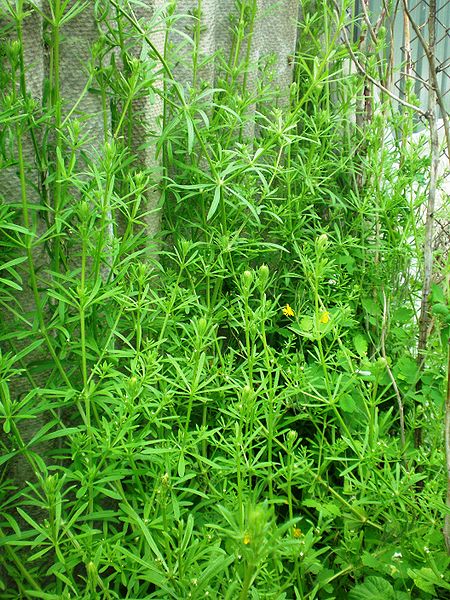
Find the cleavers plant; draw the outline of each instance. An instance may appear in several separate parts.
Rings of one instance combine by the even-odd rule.
[[[229,25],[233,38],[229,56],[204,57],[200,50],[202,0],[190,15],[178,15],[174,1],[150,23],[134,15],[139,2],[95,1],[99,38],[92,47],[83,92],[74,102],[63,97],[59,63],[67,23],[90,9],[89,3],[52,0],[42,3],[1,1],[0,181],[1,309],[0,402],[1,434],[0,529],[0,598],[79,599],[220,598],[233,599],[433,599],[449,597],[448,559],[441,536],[445,474],[440,440],[444,398],[444,357],[448,332],[448,282],[438,280],[433,289],[434,324],[426,370],[418,374],[414,354],[420,272],[411,268],[419,263],[423,231],[417,219],[426,186],[427,161],[404,144],[386,141],[386,127],[402,132],[414,129],[413,113],[395,111],[385,97],[375,118],[364,128],[353,122],[354,107],[366,94],[361,78],[346,71],[347,54],[329,3],[304,0],[294,81],[286,94],[272,86],[272,57],[251,64],[251,47],[259,5],[253,0],[239,0]],[[31,97],[22,28],[34,10],[46,21],[51,67],[41,102]],[[139,159],[141,148],[132,135],[145,95],[162,100],[161,133],[156,141],[159,169]],[[148,192],[160,191],[161,229],[157,235],[148,233]],[[101,118],[81,109],[89,93],[100,97]],[[162,22],[167,31],[161,51],[151,45],[152,32]],[[183,19],[189,21],[190,51],[186,52],[186,35],[170,37]],[[192,69],[191,88],[186,90],[175,75],[180,68]],[[93,118],[104,127],[96,146],[88,132]],[[412,436],[419,423],[425,439],[417,449]],[[202,78],[214,62],[215,86]],[[14,182],[12,197],[5,193],[7,179]]]

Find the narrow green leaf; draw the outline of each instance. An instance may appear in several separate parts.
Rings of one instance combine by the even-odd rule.
[[[209,209],[207,216],[207,220],[209,221],[214,215],[218,208],[221,196],[221,186],[216,186],[214,194],[213,201]]]

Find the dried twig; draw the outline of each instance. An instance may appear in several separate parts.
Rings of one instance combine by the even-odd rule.
[[[446,504],[449,509],[450,507],[450,339],[449,337],[448,352],[447,381],[446,403],[445,410],[445,431],[444,433],[445,439],[446,465],[447,469],[447,493]],[[450,512],[445,517],[443,532],[447,551],[450,555]],[[448,281],[447,285],[449,285]]]
[[[431,87],[429,81],[425,80],[416,74],[407,70],[404,71],[400,71],[400,75],[406,78],[410,78],[418,82],[427,90]]]
[[[368,15],[367,6],[366,4],[367,0],[363,0],[361,4],[363,12],[364,18],[364,20],[367,26],[371,39],[375,46],[377,45],[378,41],[377,34],[374,27],[372,25]],[[385,9],[383,9],[381,14],[384,15]]]
[[[450,163],[450,128],[448,116],[442,93],[437,78],[437,74],[438,70],[436,65],[435,52],[435,32],[436,10],[436,0],[430,0],[429,7],[429,42],[426,41],[418,25],[414,20],[408,7],[408,0],[403,0],[404,11],[424,51],[428,61],[431,84],[435,91],[437,104],[439,105],[443,121],[446,141],[447,150]]]
[[[380,82],[370,75],[364,67],[359,61],[351,46],[345,26],[342,31],[344,42],[352,60],[358,71],[374,85],[394,100],[405,107],[413,110],[421,116],[426,116],[426,112],[414,105],[404,100],[393,93]],[[338,14],[339,14],[339,6],[336,0],[333,0],[333,3]]]
[[[405,11],[403,11],[403,24],[404,40],[403,49],[405,60],[405,76],[407,77],[411,76],[412,70],[412,61],[411,42],[410,25],[410,21]],[[408,0],[404,0],[404,5],[407,4]]]
[[[419,322],[418,361],[419,370],[423,370],[429,332],[429,300],[432,278],[433,260],[434,216],[439,162],[439,144],[436,109],[440,107],[443,120],[448,154],[450,159],[450,136],[448,119],[441,92],[437,79],[437,71],[435,57],[436,31],[436,0],[429,0],[428,33],[428,41],[426,41],[419,27],[412,17],[407,5],[407,0],[403,0],[404,11],[427,57],[429,66],[429,86],[427,119],[429,123],[431,164],[425,230],[424,255],[424,275]],[[444,434],[447,472],[447,507],[450,508],[450,354],[448,355],[447,390],[445,410],[445,430]],[[444,521],[443,535],[447,550],[450,555],[450,515],[446,514]],[[421,428],[415,431],[416,445],[421,444]]]
[[[430,84],[428,99],[428,109],[427,114],[430,136],[430,153],[431,157],[430,178],[426,211],[424,250],[424,277],[422,289],[419,322],[418,361],[419,370],[423,370],[428,338],[428,330],[430,318],[429,313],[429,297],[431,289],[433,265],[433,249],[436,195],[439,160],[439,143],[436,118],[437,97],[435,86]],[[427,54],[434,54],[435,42],[435,22],[436,0],[430,0],[429,7],[429,40],[427,44]],[[416,443],[420,444],[421,433],[418,429]],[[430,78],[432,77],[430,63]]]

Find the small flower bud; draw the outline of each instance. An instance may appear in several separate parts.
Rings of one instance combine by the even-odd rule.
[[[55,475],[48,475],[45,481],[46,483],[46,488],[47,492],[49,495],[53,495],[55,493],[57,485],[57,476]]]
[[[80,220],[80,221],[84,223],[88,221],[90,217],[90,210],[89,203],[85,200],[84,200],[80,202],[78,209],[78,213]]]
[[[207,320],[203,317],[201,317],[198,321],[197,330],[199,337],[203,337],[207,329]]]
[[[296,439],[297,439],[298,435],[297,431],[290,429],[287,434],[287,442],[289,446],[292,446]]]
[[[269,275],[269,267],[264,264],[259,267],[259,283],[261,287],[261,288],[265,288],[266,285],[268,281]]]
[[[148,264],[144,263],[146,262],[140,262],[138,266],[137,271],[137,275],[138,279],[141,284],[145,283],[146,280],[148,275],[149,269]]]
[[[87,563],[86,568],[89,582],[94,589],[97,583],[97,578],[98,574],[96,564],[92,561],[91,561]]]
[[[4,108],[7,109],[11,108],[14,104],[14,99],[12,95],[13,94],[5,94],[3,101]]]
[[[137,187],[140,187],[144,182],[146,177],[144,172],[140,171],[137,171],[134,176],[134,180],[136,184]]]
[[[253,280],[253,275],[251,271],[249,270],[245,270],[242,275],[241,278],[242,285],[244,293],[248,294]]]
[[[323,233],[318,237],[316,241],[317,249],[320,252],[322,252],[327,248],[329,241],[328,237],[326,233]]]
[[[247,384],[243,387],[241,395],[241,399],[244,404],[246,404],[251,400],[253,395],[253,391],[249,384]]]
[[[6,53],[8,57],[12,64],[17,64],[21,49],[21,45],[19,41],[14,39],[11,43],[6,46],[5,47]]]
[[[71,131],[73,140],[77,141],[79,137],[81,132],[81,122],[77,119],[73,119],[71,123]]]

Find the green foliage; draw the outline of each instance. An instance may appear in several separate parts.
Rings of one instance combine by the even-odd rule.
[[[434,332],[425,371],[418,372],[415,351],[419,274],[413,271],[422,236],[416,219],[424,195],[426,163],[405,145],[385,142],[386,121],[392,129],[412,127],[412,114],[394,114],[386,100],[373,120],[360,127],[352,123],[352,105],[365,95],[360,78],[345,73],[346,50],[337,43],[336,25],[326,2],[314,11],[306,1],[293,83],[287,98],[271,84],[271,59],[258,65],[258,78],[250,78],[250,43],[257,3],[238,0],[230,56],[201,57],[199,21],[191,14],[193,49],[188,56],[166,37],[163,59],[150,44],[137,56],[155,24],[135,21],[127,2],[95,2],[101,36],[93,48],[85,92],[101,96],[106,137],[94,152],[89,132],[91,116],[62,98],[57,80],[59,48],[65,24],[87,5],[49,2],[55,9],[48,23],[53,70],[42,107],[28,93],[22,41],[23,5],[7,3],[11,41],[1,42],[0,142],[1,177],[14,178],[16,196],[5,198],[0,213],[2,327],[0,365],[1,470],[0,493],[1,598],[55,599],[188,598],[369,599],[445,598],[449,591],[448,560],[441,537],[445,475],[441,438],[444,380],[443,360],[450,321],[445,287],[435,285],[432,294]],[[156,143],[164,175],[138,161],[133,133],[140,98],[163,99],[162,132]],[[162,196],[162,229],[156,239],[148,234],[148,197],[158,185]],[[192,70],[192,89],[184,88],[174,74],[180,65]],[[406,445],[401,444],[398,395],[406,411]],[[213,88],[201,75],[213,60],[217,77]],[[167,27],[178,27],[172,3],[165,14]],[[414,447],[414,431],[423,430],[423,447]]]

